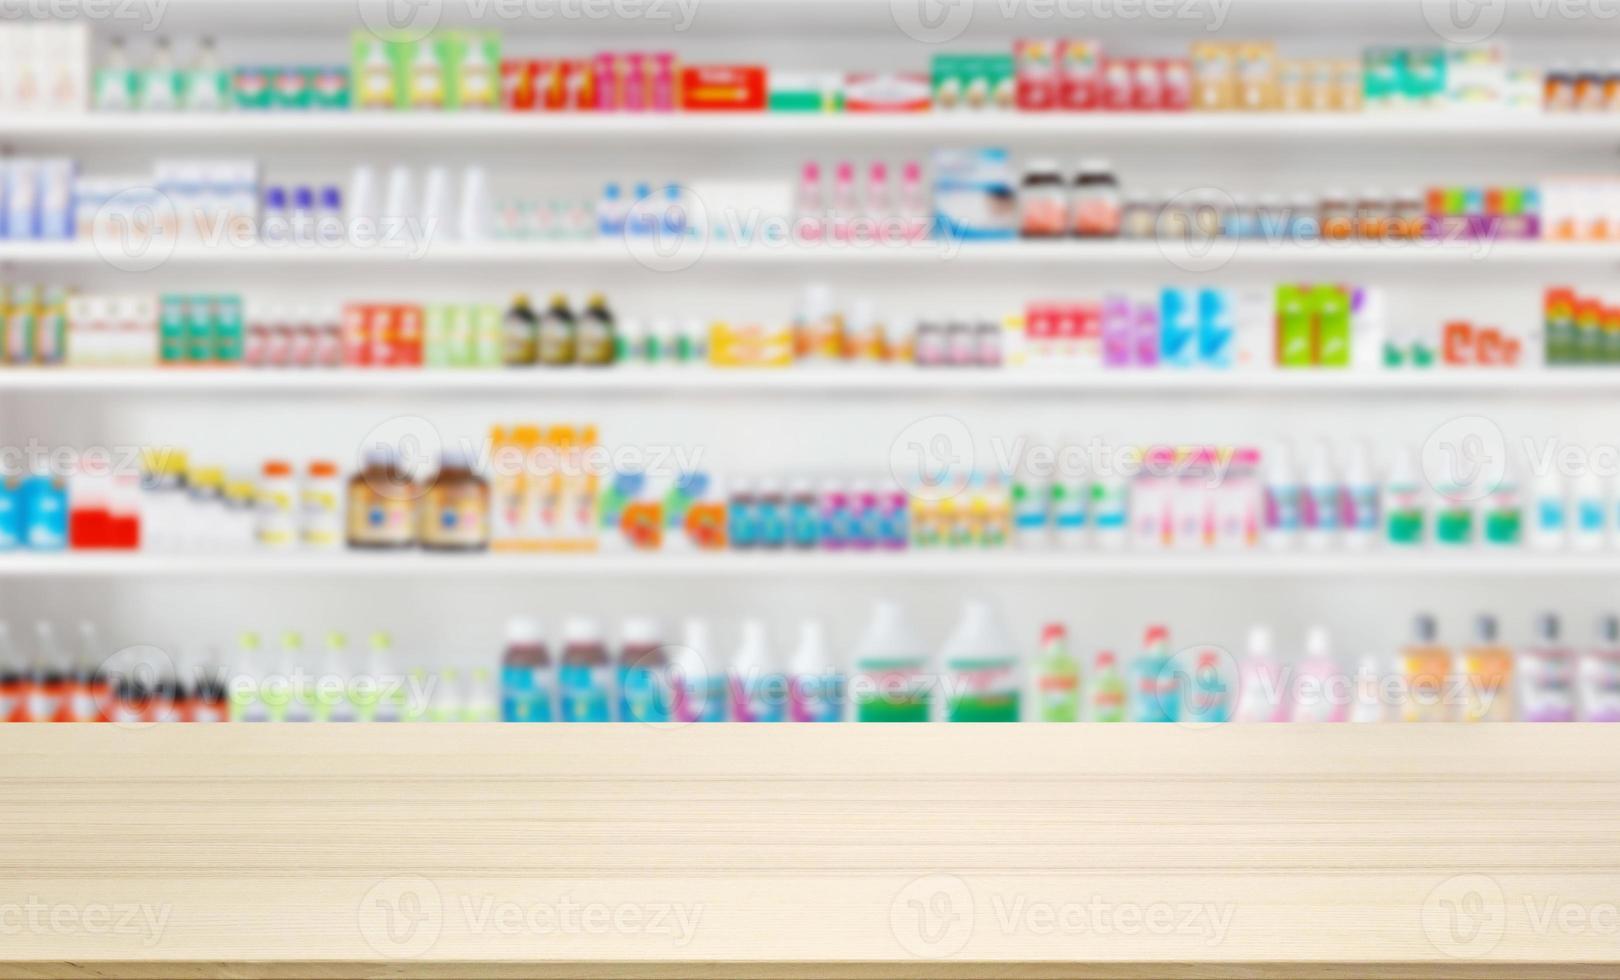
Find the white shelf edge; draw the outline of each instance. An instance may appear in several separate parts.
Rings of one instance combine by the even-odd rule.
[[[814,394],[829,392],[949,394],[966,391],[1039,394],[1222,393],[1302,392],[1316,394],[1382,392],[1414,396],[1459,392],[1488,395],[1620,392],[1620,364],[1610,367],[1359,370],[1309,369],[1247,372],[1165,368],[1056,371],[1009,368],[860,368],[714,369],[695,366],[658,368],[360,369],[270,368],[0,368],[0,392],[213,392],[236,393],[315,392],[489,392],[543,395],[579,393],[725,393]]]
[[[142,272],[174,263],[283,265],[319,263],[484,264],[642,264],[652,271],[670,271],[712,264],[914,264],[953,268],[960,264],[1037,263],[1171,265],[1189,273],[1213,272],[1229,262],[1256,264],[1331,264],[1335,263],[1509,266],[1620,262],[1620,242],[1422,242],[1390,244],[1355,242],[1270,244],[1257,242],[1220,242],[1193,250],[1167,243],[1134,240],[1037,242],[1025,241],[951,243],[939,241],[889,245],[807,245],[775,244],[694,246],[670,259],[620,239],[578,241],[528,242],[431,243],[419,249],[397,246],[220,246],[181,244],[164,253],[155,247],[134,257],[106,254],[89,241],[0,241],[0,262],[104,265],[110,270]]]
[[[1373,575],[1400,579],[1433,575],[1502,578],[1620,575],[1620,553],[1595,555],[1467,548],[1454,554],[1427,549],[1404,554],[1381,550],[1368,553],[1138,553],[1021,551],[1012,549],[998,552],[936,551],[817,553],[651,553],[430,555],[418,552],[396,553],[162,555],[139,553],[13,553],[0,555],[0,579],[41,579],[160,576],[222,577],[387,577],[447,574],[522,577],[620,576],[625,577],[748,576],[799,577],[872,575],[916,577],[1070,575],[1079,577],[1160,576],[1353,578]]]
[[[1620,142],[1620,116],[1608,114],[1547,114],[1531,112],[1252,113],[1232,112],[1127,112],[887,113],[505,112],[429,113],[289,110],[228,112],[213,114],[160,113],[0,114],[0,132],[10,139],[52,138],[86,142],[161,140],[188,137],[221,140],[313,135],[353,142],[372,139],[426,141],[444,138],[722,138],[753,139],[765,134],[894,139],[941,137],[995,138],[1082,135],[1152,139],[1202,138],[1209,139],[1431,138],[1505,141],[1540,136]]]

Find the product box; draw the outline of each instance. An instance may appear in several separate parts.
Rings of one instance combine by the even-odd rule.
[[[931,66],[933,106],[941,110],[1008,110],[1025,107],[1017,103],[1014,57],[1003,53],[941,53],[933,56]]]
[[[1312,314],[1306,291],[1298,285],[1284,284],[1276,288],[1275,309],[1276,328],[1275,333],[1276,347],[1275,364],[1281,368],[1310,367],[1314,362],[1314,332]]]
[[[1236,107],[1235,47],[1227,42],[1202,41],[1193,44],[1191,50],[1192,108],[1200,110],[1226,111]]]
[[[1133,109],[1135,101],[1134,89],[1133,62],[1127,59],[1110,59],[1102,64],[1097,93],[1097,108],[1110,111],[1129,111]]]
[[[1164,365],[1177,368],[1191,367],[1197,362],[1198,346],[1198,293],[1197,289],[1165,287],[1160,293],[1160,328],[1159,361]]]
[[[1350,366],[1352,343],[1350,296],[1344,287],[1326,284],[1313,286],[1306,295],[1306,304],[1314,331],[1313,362],[1318,367],[1344,368]]]
[[[1058,42],[1056,54],[1056,72],[1057,80],[1056,103],[1059,108],[1068,111],[1089,111],[1100,107],[1101,97],[1103,59],[1101,45],[1094,41],[1072,39]]]
[[[681,69],[681,107],[688,111],[760,111],[765,108],[767,99],[767,70],[761,65],[691,65]]]
[[[1016,238],[1017,214],[1014,180],[1007,152],[1001,148],[981,148],[974,150],[940,149],[933,153],[935,231],[937,236],[958,240],[999,240]]]
[[[397,108],[406,104],[400,81],[400,74],[395,46],[366,30],[356,30],[351,36],[350,73],[353,93],[352,100],[355,108],[363,110],[380,110]],[[243,75],[238,70],[236,82],[239,104],[242,94]],[[268,77],[261,81],[267,87]]]
[[[1225,289],[1203,288],[1198,291],[1196,358],[1198,366],[1228,370],[1235,366],[1237,327],[1231,294]]]
[[[1065,42],[1060,41],[1019,39],[1014,46],[1015,76],[1014,101],[1018,109],[1025,111],[1046,111],[1058,108],[1061,102],[1059,53]],[[936,103],[942,108],[956,108],[954,102],[962,99],[962,93],[942,91],[939,79],[938,59],[936,55]]]
[[[843,107],[842,76],[836,73],[814,72],[771,72],[768,79],[767,108],[773,112],[799,112],[816,113],[841,111]]]
[[[925,112],[932,108],[932,91],[928,77],[918,73],[850,73],[845,76],[844,89],[844,106],[846,112]]]
[[[1274,43],[1256,41],[1239,44],[1236,48],[1234,58],[1237,100],[1234,108],[1251,111],[1275,110],[1278,105],[1277,70],[1277,55]]]
[[[734,325],[721,321],[710,325],[708,337],[709,364],[716,367],[784,368],[792,366],[794,359],[794,341],[792,329],[786,324],[767,325],[752,323]]]
[[[439,59],[446,76],[445,107],[463,110],[489,110],[498,107],[500,100],[501,37],[496,31],[451,31],[437,39]]]

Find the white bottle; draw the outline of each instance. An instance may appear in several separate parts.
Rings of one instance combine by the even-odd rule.
[[[1089,496],[1086,505],[1093,546],[1104,551],[1122,551],[1126,545],[1131,502],[1128,482],[1110,468],[1109,472],[1097,474],[1093,481],[1082,476],[1075,479],[1074,486],[1089,491]]]
[[[1383,489],[1381,504],[1381,517],[1385,544],[1398,547],[1420,547],[1423,543],[1430,510],[1426,485],[1421,477],[1412,451],[1408,448],[1398,451]]]
[[[1020,720],[1020,696],[1023,689],[1019,654],[987,602],[975,599],[964,602],[961,617],[941,651],[944,704],[936,707],[947,721],[977,721],[1012,722]]]
[[[798,644],[789,667],[790,697],[790,720],[798,722],[832,722],[844,720],[844,678],[827,653],[822,625],[819,620],[807,619],[801,623]]]
[[[1376,541],[1379,525],[1378,511],[1379,487],[1371,471],[1365,446],[1358,441],[1352,443],[1344,473],[1342,511],[1344,519],[1343,538],[1346,547],[1352,550],[1363,551],[1371,548]]]
[[[1558,473],[1549,469],[1535,476],[1531,489],[1531,499],[1527,510],[1528,522],[1527,535],[1529,546],[1538,551],[1562,550],[1569,542],[1569,504],[1564,481]]]
[[[744,722],[779,722],[785,718],[787,694],[785,682],[769,649],[767,632],[764,622],[758,619],[747,619],[742,624],[740,643],[731,661],[729,673],[730,700],[733,720]]]
[[[426,171],[422,197],[419,211],[423,234],[441,241],[454,240],[458,228],[453,211],[450,171],[445,166],[432,166]]]
[[[1588,722],[1620,722],[1620,617],[1606,615],[1600,618],[1594,645],[1581,654],[1578,686],[1581,720]]]
[[[1567,722],[1577,720],[1576,674],[1577,666],[1575,652],[1561,642],[1559,617],[1551,613],[1543,613],[1536,618],[1535,640],[1518,652],[1513,673],[1517,688],[1516,695],[1517,720],[1529,722]]]
[[[671,674],[674,691],[673,719],[684,722],[726,721],[728,701],[727,674],[717,658],[708,621],[694,617],[684,621],[682,644],[676,648],[671,659]]]
[[[1316,551],[1327,550],[1341,541],[1342,492],[1341,485],[1336,477],[1330,449],[1324,442],[1318,442],[1313,448],[1304,476],[1304,491],[1306,495],[1306,513],[1305,542],[1308,549]]]
[[[1603,549],[1608,541],[1607,519],[1609,511],[1604,485],[1600,477],[1587,466],[1573,481],[1570,496],[1571,513],[1573,518],[1570,529],[1571,547],[1578,552],[1591,552]]]
[[[1058,526],[1058,509],[1072,502],[1065,496],[1054,497],[1050,473],[1041,473],[1031,459],[1029,447],[1037,445],[1036,439],[1027,436],[1021,441],[1025,448],[1019,458],[1011,486],[1012,525],[1013,541],[1016,546],[1025,549],[1042,549],[1050,546],[1055,538],[1063,540],[1063,530]],[[1059,508],[1053,508],[1054,499],[1060,501]]]
[[[1295,666],[1292,688],[1292,720],[1296,722],[1341,722],[1346,720],[1351,694],[1339,660],[1333,655],[1328,630],[1317,625],[1307,632],[1305,657]]]
[[[938,694],[926,646],[906,618],[900,605],[892,600],[880,599],[874,603],[872,615],[855,647],[849,696],[855,721],[927,721],[930,717],[930,703]]]
[[[804,163],[796,195],[795,206],[795,234],[805,242],[820,241],[825,235],[827,215],[826,201],[822,187],[822,178],[819,164],[813,161]]]
[[[1285,673],[1275,657],[1271,632],[1266,626],[1253,626],[1248,634],[1246,653],[1239,669],[1239,690],[1233,720],[1240,722],[1275,722],[1289,720],[1290,695]]]
[[[499,720],[499,708],[491,673],[487,668],[480,667],[472,670],[469,676],[464,704],[462,711],[462,720],[478,723],[495,722]]]
[[[1387,713],[1382,690],[1382,679],[1377,658],[1364,655],[1360,660],[1353,681],[1353,699],[1348,720],[1353,723],[1375,723],[1387,720]]]
[[[1289,450],[1285,445],[1279,444],[1266,449],[1264,456],[1264,541],[1271,550],[1290,550],[1297,547],[1303,528],[1303,491],[1294,471]]]

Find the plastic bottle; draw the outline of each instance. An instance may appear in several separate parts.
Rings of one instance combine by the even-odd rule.
[[[1051,545],[1054,529],[1055,505],[1063,497],[1057,485],[1041,474],[1037,473],[1027,450],[1021,456],[1011,481],[1010,492],[1014,543],[1020,548],[1037,549]]]
[[[1438,641],[1438,630],[1434,617],[1424,612],[1414,616],[1410,641],[1399,654],[1401,682],[1401,720],[1408,722],[1442,722],[1451,720],[1455,712],[1448,681],[1452,668],[1451,652]]]
[[[1571,547],[1578,552],[1593,552],[1601,550],[1606,546],[1608,538],[1608,508],[1603,481],[1589,466],[1577,475],[1572,484],[1570,501],[1573,518],[1570,531]]]
[[[888,237],[886,233],[895,213],[895,203],[890,184],[887,165],[880,161],[874,161],[869,167],[865,195],[865,207],[866,217],[871,227],[868,238]]]
[[[841,162],[836,167],[832,197],[831,230],[833,239],[840,242],[848,241],[857,222],[860,218],[860,204],[856,194],[854,165],[848,162]]]
[[[586,309],[578,322],[578,363],[589,366],[606,366],[613,363],[617,345],[614,317],[602,294],[594,293],[588,299]]]
[[[0,621],[0,723],[8,723],[17,720],[25,693],[25,670],[13,639],[8,622]]]
[[[106,653],[102,646],[95,624],[87,619],[79,622],[79,650],[74,667],[68,701],[63,712],[63,720],[81,723],[105,721],[104,711],[110,696],[110,686],[103,664]]]
[[[1111,651],[1104,650],[1097,653],[1094,659],[1090,682],[1087,689],[1087,720],[1100,723],[1111,723],[1122,722],[1126,720],[1127,695],[1126,681],[1119,668],[1115,654]]]
[[[476,667],[469,672],[460,720],[475,723],[492,723],[500,720],[500,710],[494,682],[489,669],[484,667]]]
[[[1582,653],[1579,671],[1579,683],[1581,719],[1588,722],[1620,722],[1620,617],[1605,614],[1598,621],[1594,645]]]
[[[408,700],[422,697],[421,693],[412,691],[406,678],[394,666],[392,637],[385,631],[376,631],[369,636],[364,682],[355,686],[351,695],[360,720],[381,723],[396,723],[402,721],[408,709]]]
[[[1319,441],[1313,448],[1304,476],[1305,500],[1305,540],[1307,547],[1313,550],[1326,550],[1340,541],[1342,510],[1340,485],[1335,475],[1331,451],[1325,443]]]
[[[1179,711],[1180,721],[1198,723],[1222,723],[1232,720],[1235,678],[1217,650],[1203,648],[1194,659],[1192,675],[1181,685],[1182,702]]]
[[[1263,539],[1268,547],[1274,550],[1288,550],[1297,546],[1303,524],[1303,491],[1293,469],[1288,449],[1281,444],[1268,449],[1264,455],[1265,479],[1264,485],[1265,513]]]
[[[1069,650],[1065,626],[1059,623],[1049,623],[1043,627],[1037,666],[1037,701],[1040,720],[1048,722],[1073,722],[1079,720],[1081,691],[1080,664]]]
[[[1014,722],[1020,719],[1021,684],[1019,677],[1019,656],[1013,644],[1007,638],[988,602],[970,599],[964,605],[957,625],[946,642],[941,655],[946,697],[946,720],[953,722]]]
[[[1523,534],[1522,502],[1517,468],[1510,457],[1500,478],[1479,503],[1481,538],[1486,546],[1498,548],[1517,548],[1522,544]]]
[[[1543,613],[1537,617],[1533,642],[1520,651],[1515,668],[1518,705],[1518,720],[1530,722],[1566,722],[1575,720],[1577,708],[1576,685],[1576,659],[1574,651],[1560,641],[1560,621],[1554,613]]]
[[[558,719],[565,722],[606,722],[611,720],[612,692],[612,667],[601,629],[596,621],[585,617],[571,617],[563,623],[563,650],[558,674],[559,706]]]
[[[1360,441],[1352,443],[1344,472],[1342,495],[1342,519],[1344,544],[1350,549],[1360,551],[1369,549],[1376,541],[1380,524],[1378,512],[1379,488],[1369,465],[1366,447]]]
[[[807,161],[802,168],[795,201],[795,232],[804,242],[819,242],[825,237],[827,210],[822,184],[820,165],[813,161]]]
[[[1375,723],[1385,721],[1388,715],[1382,689],[1382,679],[1377,658],[1363,655],[1358,664],[1353,683],[1353,698],[1348,719],[1351,723]]]
[[[578,356],[578,331],[575,317],[568,305],[566,296],[561,293],[554,293],[547,309],[540,319],[538,329],[538,359],[540,364],[547,366],[564,366],[576,363]]]
[[[906,619],[900,606],[891,600],[878,600],[874,604],[871,618],[855,647],[854,664],[850,693],[855,720],[863,722],[925,722],[930,720],[935,685],[929,669],[929,657],[922,641]]]
[[[1161,625],[1148,626],[1144,636],[1143,647],[1134,660],[1131,671],[1130,716],[1133,722],[1173,722],[1178,720],[1181,700],[1180,679],[1177,674],[1167,628]]]
[[[1329,634],[1325,628],[1317,626],[1307,631],[1305,657],[1296,665],[1292,694],[1291,716],[1294,722],[1344,722],[1348,715],[1350,692],[1341,662],[1333,655]]]
[[[784,719],[787,699],[786,682],[770,652],[765,624],[760,619],[743,620],[740,643],[730,663],[729,683],[732,720],[743,722],[779,722]]]
[[[606,184],[597,206],[597,222],[598,234],[605,238],[625,235],[631,204],[624,198],[622,190],[619,184],[611,182]]]
[[[447,723],[463,720],[468,706],[467,691],[463,684],[460,671],[455,668],[446,668],[439,671],[428,701],[427,721],[438,723]]]
[[[1529,518],[1527,534],[1529,546],[1539,551],[1555,551],[1566,547],[1569,542],[1569,507],[1565,484],[1560,474],[1549,468],[1537,474],[1532,483],[1528,510]]]
[[[1403,449],[1397,453],[1384,487],[1382,505],[1385,541],[1390,545],[1404,547],[1416,547],[1422,544],[1426,535],[1427,513],[1425,488],[1411,449]]]
[[[683,625],[683,642],[674,652],[671,668],[675,702],[674,717],[680,722],[718,722],[726,720],[728,695],[726,673],[719,665],[708,622],[699,618],[688,618]]]
[[[317,677],[314,700],[314,720],[332,722],[352,722],[358,720],[357,708],[348,698],[352,680],[349,661],[347,636],[339,632],[327,633],[322,669]]]
[[[900,221],[904,236],[909,242],[926,238],[931,234],[933,222],[932,210],[927,193],[923,185],[921,165],[913,161],[903,165],[899,198]]]
[[[508,722],[549,722],[554,720],[553,698],[556,690],[556,673],[545,641],[542,622],[530,617],[514,617],[506,623],[506,648],[502,657],[501,679],[502,697],[501,719]]]
[[[239,638],[237,648],[236,674],[230,692],[230,722],[266,722],[270,720],[269,706],[262,696],[265,676],[268,672],[259,633],[247,630]]]
[[[789,666],[790,720],[797,722],[835,722],[844,720],[845,692],[844,676],[828,657],[821,621],[806,618],[800,625],[799,641]]]
[[[520,293],[515,296],[502,321],[502,363],[508,366],[528,366],[539,362],[539,320],[530,305],[528,295]]]
[[[667,653],[661,640],[662,630],[660,624],[650,617],[631,617],[624,622],[621,633],[618,673],[619,698],[619,720],[624,721],[663,722],[669,720],[673,697],[669,687],[670,672]]]
[[[1474,643],[1460,652],[1456,669],[1457,677],[1462,683],[1460,720],[1468,722],[1511,721],[1514,716],[1512,682],[1513,660],[1511,651],[1499,642],[1497,620],[1493,615],[1483,614],[1476,618]]]
[[[312,694],[306,667],[302,634],[290,631],[282,634],[278,689],[268,692],[273,720],[291,723],[302,723],[313,721]]]
[[[1274,654],[1272,634],[1268,627],[1256,625],[1250,629],[1247,639],[1246,653],[1240,665],[1237,707],[1234,717],[1238,722],[1284,722],[1290,718],[1291,699],[1284,673]]]

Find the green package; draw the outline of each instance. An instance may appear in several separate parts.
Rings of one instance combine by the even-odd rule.
[[[1276,345],[1277,363],[1279,367],[1308,367],[1313,363],[1311,314],[1305,293],[1297,286],[1284,284],[1277,287],[1275,311],[1276,317]]]
[[[1439,100],[1445,95],[1447,80],[1447,58],[1444,50],[1433,48],[1407,50],[1400,61],[1401,98],[1420,104],[1429,104]]]
[[[215,359],[221,362],[232,363],[240,362],[243,356],[245,330],[242,304],[239,296],[226,294],[212,296],[212,328]]]
[[[1310,317],[1315,327],[1315,362],[1318,366],[1333,367],[1349,367],[1351,351],[1351,320],[1348,297],[1342,288],[1330,285],[1320,285],[1312,288],[1308,298]]]
[[[1396,96],[1401,87],[1400,52],[1387,48],[1368,48],[1363,58],[1363,100],[1368,105],[1384,104]]]
[[[1015,62],[1011,54],[999,52],[980,53],[937,53],[931,60],[931,85],[936,106],[976,109],[991,108],[1012,108]]]
[[[186,342],[186,360],[196,363],[209,363],[215,359],[215,342],[216,332],[214,304],[210,295],[197,295],[186,300],[185,328]]]
[[[188,336],[187,331],[187,304],[185,296],[166,294],[160,298],[160,318],[159,322],[160,344],[160,358],[163,363],[182,363],[186,358]]]
[[[382,39],[367,31],[362,30],[353,32],[351,44],[350,82],[354,107],[360,109],[391,109],[405,105],[401,72],[399,67],[397,45]]]
[[[33,363],[35,357],[34,342],[39,301],[39,291],[31,286],[19,286],[14,289],[5,310],[3,362],[16,365]]]
[[[440,63],[445,67],[446,87],[445,107],[456,109],[493,109],[499,106],[501,97],[500,76],[501,46],[499,33],[491,31],[452,31],[438,40]]]

